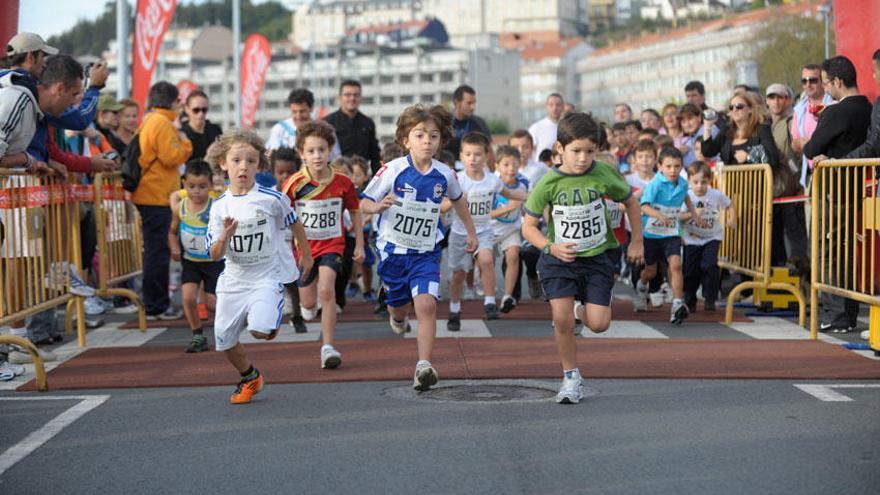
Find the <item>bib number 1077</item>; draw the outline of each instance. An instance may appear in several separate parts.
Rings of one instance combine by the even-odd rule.
[[[261,252],[264,240],[264,236],[262,232],[257,232],[257,233],[242,235],[233,235],[230,245],[230,249],[238,253],[250,253],[255,250]]]
[[[433,232],[433,228],[434,220],[397,214],[395,218],[395,222],[391,229],[408,236],[415,236],[419,237],[430,238]]]
[[[564,229],[560,236],[566,239],[577,240],[588,239],[601,233],[604,219],[598,216],[594,216],[583,220],[576,221],[560,220],[560,226]]]

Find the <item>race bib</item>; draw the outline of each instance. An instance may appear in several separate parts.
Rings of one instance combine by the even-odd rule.
[[[473,222],[476,226],[480,226],[490,224],[492,205],[494,197],[494,193],[490,191],[482,191],[480,192],[469,192],[467,196],[468,207]]]
[[[616,229],[620,227],[624,217],[623,212],[618,203],[606,198],[605,201],[605,205],[608,210],[610,218],[610,225],[612,230]]]
[[[694,237],[704,239],[712,238],[716,233],[716,226],[718,223],[720,215],[718,210],[714,208],[707,208],[700,212],[700,217],[706,225],[705,227],[699,227],[694,221],[688,221],[685,225],[686,231]]]
[[[267,262],[271,260],[273,253],[272,237],[274,225],[270,218],[253,218],[238,221],[238,225],[227,250],[227,258],[239,265],[253,265]]]
[[[667,226],[656,219],[652,217],[648,217],[645,230],[646,232],[659,237],[673,237],[679,235],[679,208],[668,206],[652,206],[659,212],[666,217],[674,220],[671,226]]]
[[[383,239],[398,246],[419,251],[433,251],[436,245],[436,236],[440,212],[440,205],[432,202],[399,199],[383,215],[381,231]]]
[[[554,235],[556,243],[574,243],[576,252],[586,251],[600,245],[607,240],[608,224],[606,220],[604,200],[598,199],[586,205],[568,206],[554,205],[552,209],[552,215],[554,223]]]
[[[332,198],[323,200],[304,200],[296,201],[296,209],[300,217],[308,239],[311,240],[325,240],[340,237],[342,236],[341,222],[342,202],[342,198]]]
[[[180,227],[180,235],[181,243],[186,254],[191,258],[206,259],[210,258],[207,246],[207,227],[195,227],[181,222]]]

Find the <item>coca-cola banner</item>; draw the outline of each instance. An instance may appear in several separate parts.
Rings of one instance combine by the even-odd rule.
[[[872,78],[872,59],[873,53],[880,45],[880,26],[877,22],[880,17],[880,2],[859,0],[835,0],[833,12],[836,30],[836,52],[849,58],[856,65],[859,90],[872,100],[878,95],[878,89]]]
[[[186,79],[180,81],[175,85],[178,89],[179,93],[178,99],[181,104],[184,104],[187,98],[191,92],[199,88],[197,84],[190,80]]]
[[[145,107],[153,72],[162,41],[176,9],[177,0],[138,0],[136,11],[132,63],[132,98],[140,104],[141,112]]]
[[[258,34],[252,34],[246,39],[242,55],[241,70],[241,112],[242,118],[241,127],[246,129],[254,126],[255,117],[266,74],[271,58],[271,54],[269,42],[265,36]]]

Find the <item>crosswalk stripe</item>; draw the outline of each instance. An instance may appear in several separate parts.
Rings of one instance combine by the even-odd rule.
[[[239,342],[246,344],[266,344],[282,342],[284,343],[305,342],[315,342],[319,340],[321,336],[321,326],[320,322],[306,323],[308,332],[297,334],[290,323],[281,325],[279,333],[274,340],[268,341],[254,338],[248,330],[242,331],[239,337]]]
[[[492,335],[489,330],[484,321],[480,319],[461,319],[461,330],[457,332],[451,332],[447,330],[447,320],[438,318],[437,323],[436,338],[490,338]],[[405,334],[405,338],[412,339],[417,337],[417,322],[411,319],[410,324],[412,328],[412,332]]]
[[[776,317],[752,317],[753,322],[737,322],[726,325],[732,329],[756,339],[771,340],[804,340],[809,339],[810,335],[808,330],[796,324],[784,319]]]
[[[668,339],[669,337],[663,333],[640,321],[612,321],[608,330],[602,333],[596,334],[586,328],[581,335],[586,338],[651,338]]]

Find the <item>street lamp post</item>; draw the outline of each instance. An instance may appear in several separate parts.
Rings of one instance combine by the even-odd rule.
[[[824,21],[824,49],[825,59],[830,58],[830,49],[829,30],[831,7],[828,3],[818,6],[817,11],[822,14]]]

